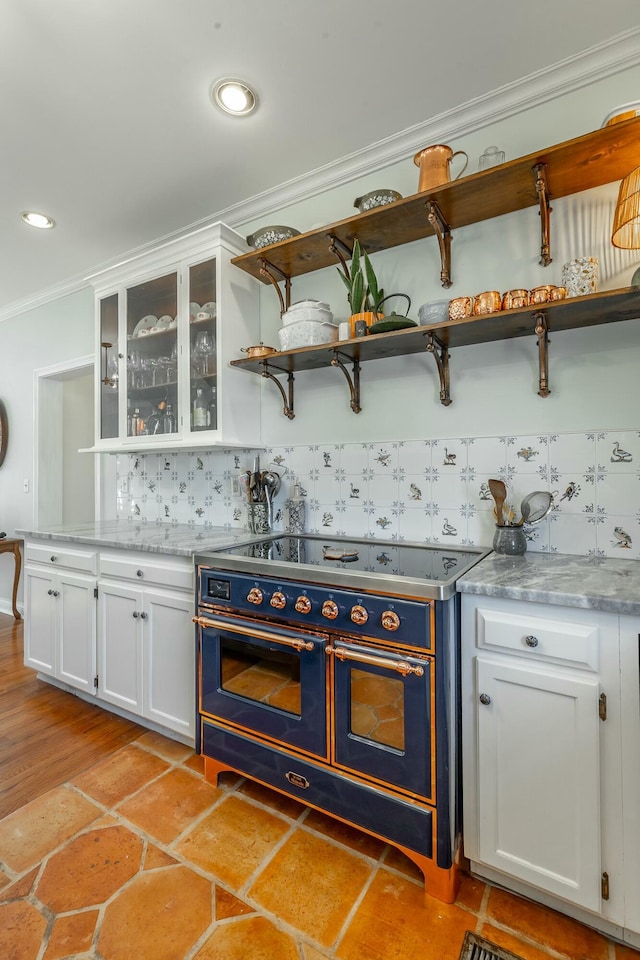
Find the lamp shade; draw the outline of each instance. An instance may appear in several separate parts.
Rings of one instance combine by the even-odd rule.
[[[618,198],[615,211],[611,241],[614,246],[625,249],[640,249],[640,167],[637,167],[623,179],[620,185]]]

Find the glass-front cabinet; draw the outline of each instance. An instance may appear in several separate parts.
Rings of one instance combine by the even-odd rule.
[[[243,238],[222,224],[216,224],[169,243],[91,278],[97,294],[96,395],[96,450],[113,451],[131,449],[164,450],[220,444],[244,446],[260,445],[260,422],[259,389],[249,377],[229,366],[229,361],[241,357],[241,348],[259,342],[258,283],[229,264],[232,257],[247,250]]]

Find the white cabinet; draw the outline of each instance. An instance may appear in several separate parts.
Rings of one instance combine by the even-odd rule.
[[[91,278],[96,292],[96,437],[94,451],[190,449],[218,444],[247,447],[260,445],[260,384],[229,365],[229,360],[241,358],[241,348],[259,342],[259,282],[231,266],[230,259],[248,250],[242,237],[220,222],[161,245]]]
[[[191,739],[195,738],[195,648],[193,624],[193,575],[190,562],[150,561],[145,557],[108,555],[101,558],[98,609],[98,693],[102,699]]]
[[[619,822],[621,805],[620,696],[618,617],[612,614],[463,595],[462,676],[463,784],[465,853],[478,873],[506,883],[508,877],[620,924],[623,916],[622,835]]]
[[[625,914],[625,928],[635,934],[626,937],[636,948],[640,948],[640,620],[629,616],[620,617],[621,680],[622,688],[622,780],[623,786],[622,825],[624,837]]]
[[[86,693],[94,694],[96,613],[96,551],[73,550],[51,541],[45,548],[30,544],[25,545],[25,664],[44,674],[48,674]]]

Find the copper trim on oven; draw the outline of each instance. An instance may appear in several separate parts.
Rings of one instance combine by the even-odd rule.
[[[333,654],[342,661],[346,660],[359,662],[381,667],[401,673],[405,677],[411,673],[421,678],[424,674],[424,668],[420,665],[414,665],[405,660],[393,660],[387,657],[377,656],[370,654],[366,654],[331,646],[327,646],[325,650],[326,654]]]
[[[308,641],[298,637],[290,639],[265,631],[253,626],[249,627],[233,622],[222,620],[216,620],[204,617],[193,617],[193,622],[203,627],[226,630],[248,637],[291,647],[300,652],[305,651],[311,651],[315,648],[313,641]],[[318,636],[322,639],[328,639],[328,637]]]

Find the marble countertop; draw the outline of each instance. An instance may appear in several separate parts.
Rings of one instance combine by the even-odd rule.
[[[92,545],[152,553],[176,555],[191,558],[197,553],[220,548],[253,539],[252,535],[245,530],[231,530],[223,527],[155,522],[145,522],[125,519],[97,523],[93,522],[74,525],[55,526],[31,530],[23,529],[16,531],[17,535],[26,538],[61,541],[82,545]]]
[[[491,553],[457,581],[457,590],[462,593],[531,601],[624,614],[640,615],[640,561],[606,558],[593,560],[585,557],[554,554],[530,553],[520,556],[504,556]]]

